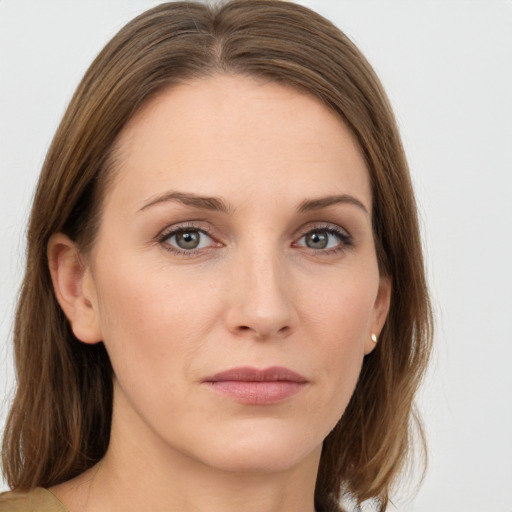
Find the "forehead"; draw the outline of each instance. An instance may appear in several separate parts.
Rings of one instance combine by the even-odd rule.
[[[165,90],[146,104],[124,127],[117,144],[119,158],[116,165],[118,171],[112,191],[122,192],[123,201],[136,202],[168,188],[179,189],[199,194],[223,196],[233,194],[241,198],[248,187],[267,195],[274,189],[286,186],[290,198],[307,192],[309,196],[340,193],[357,192],[365,202],[371,203],[368,173],[355,138],[339,117],[316,98],[281,84],[258,81],[252,78],[228,75],[217,76],[196,80]]]

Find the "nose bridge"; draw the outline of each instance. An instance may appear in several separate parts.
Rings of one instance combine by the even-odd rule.
[[[285,259],[276,246],[268,241],[258,244],[250,244],[237,255],[233,278],[234,292],[232,296],[231,310],[229,317],[230,328],[238,332],[247,332],[259,338],[265,338],[277,335],[281,336],[291,330],[293,322],[293,306],[289,292],[288,270]]]

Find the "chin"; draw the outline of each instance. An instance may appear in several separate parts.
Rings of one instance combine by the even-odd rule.
[[[235,450],[230,450],[221,454],[211,453],[203,457],[204,461],[210,466],[222,471],[233,473],[247,474],[268,473],[276,473],[285,472],[301,464],[307,459],[311,458],[317,451],[316,447],[312,452],[298,451],[296,447],[291,447],[285,448],[281,447],[276,450],[272,445],[272,449],[250,448],[245,447]],[[317,453],[320,454],[320,448]]]
[[[194,450],[199,458],[207,465],[227,472],[248,473],[258,473],[281,472],[286,471],[308,460],[318,463],[325,434],[316,434],[302,430],[286,428],[282,425],[275,425],[276,421],[270,421],[275,424],[270,426],[268,421],[250,421],[241,429],[235,432],[213,436],[208,444],[200,452]]]

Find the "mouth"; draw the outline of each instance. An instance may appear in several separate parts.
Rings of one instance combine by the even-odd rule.
[[[205,378],[202,382],[214,391],[230,398],[241,404],[250,405],[269,405],[282,402],[294,396],[304,389],[309,382],[305,377],[285,367],[272,367],[265,369],[260,369],[249,367],[240,367],[227,370]]]

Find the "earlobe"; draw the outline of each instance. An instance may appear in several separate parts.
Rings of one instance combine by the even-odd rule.
[[[382,276],[380,279],[378,293],[375,301],[372,321],[371,330],[368,336],[368,340],[365,344],[365,354],[369,354],[374,349],[378,342],[378,338],[387,318],[390,306],[392,287],[392,282],[390,277],[386,276]]]
[[[75,243],[68,237],[61,233],[56,233],[50,237],[47,249],[49,268],[56,297],[64,313],[69,321],[74,334],[80,341],[91,344],[103,341],[99,326],[94,288],[90,271],[81,260],[79,251]]]

